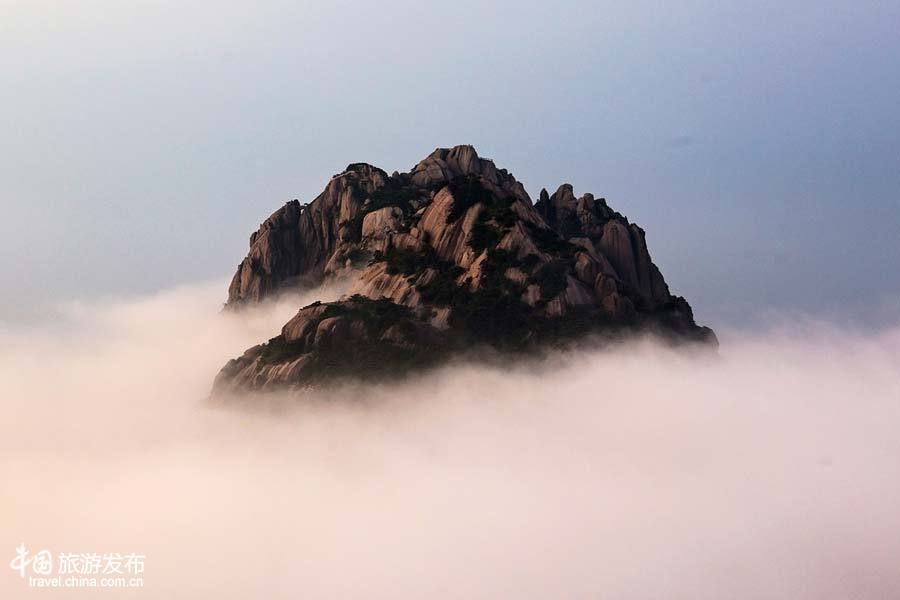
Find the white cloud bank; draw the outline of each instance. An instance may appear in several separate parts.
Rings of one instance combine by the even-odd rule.
[[[13,559],[16,544],[67,552],[135,551],[147,555],[144,590],[43,591],[30,589],[10,568],[0,574],[0,598],[64,595],[104,598],[376,598],[855,599],[900,597],[900,328],[864,335],[808,325],[759,335],[726,336],[718,359],[679,355],[644,342],[626,349],[560,358],[557,371],[524,366],[506,371],[454,367],[402,385],[343,388],[294,407],[252,412],[211,408],[203,402],[218,367],[247,347],[273,335],[297,305],[283,304],[239,319],[218,314],[222,285],[183,288],[147,299],[68,307],[65,317],[45,328],[0,333],[0,516],[0,552]]]

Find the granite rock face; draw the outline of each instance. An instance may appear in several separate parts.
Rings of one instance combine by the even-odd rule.
[[[524,188],[509,172],[478,156],[472,146],[436,150],[406,173],[389,175],[372,165],[356,163],[331,179],[324,191],[306,206],[294,200],[272,214],[250,238],[250,252],[239,266],[231,284],[226,309],[235,310],[292,288],[315,286],[334,279],[350,280],[350,293],[340,301],[303,307],[276,337],[227,363],[215,381],[214,392],[293,388],[319,384],[337,377],[388,377],[425,367],[480,345],[501,353],[519,353],[571,343],[592,334],[609,337],[647,330],[677,342],[717,343],[711,329],[695,325],[691,308],[683,298],[672,296],[662,275],[651,259],[642,229],[589,193],[576,198],[571,185],[563,184],[551,196],[544,189],[534,205]]]
[[[240,265],[229,287],[228,306],[257,302],[290,286],[310,286],[321,282],[326,272],[326,267],[338,250],[359,239],[364,197],[384,187],[389,178],[383,170],[364,164],[353,164],[330,181],[323,192],[307,205],[302,205],[296,200],[288,203],[270,216],[250,238],[250,252]]]

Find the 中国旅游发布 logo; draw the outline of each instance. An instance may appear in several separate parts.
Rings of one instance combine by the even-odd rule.
[[[83,588],[116,588],[143,587],[143,577],[145,566],[145,555],[132,552],[79,553],[59,552],[55,555],[49,550],[44,549],[31,553],[23,542],[15,550],[15,556],[8,566],[26,580],[29,587]]]

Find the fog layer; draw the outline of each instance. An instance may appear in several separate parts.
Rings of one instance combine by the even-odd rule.
[[[65,592],[79,597],[212,598],[387,598],[846,599],[900,597],[900,326],[865,335],[810,322],[751,335],[722,332],[719,357],[681,355],[644,340],[615,350],[554,357],[549,364],[487,369],[461,364],[404,383],[386,386],[348,386],[314,395],[293,406],[267,401],[261,411],[210,406],[206,399],[213,377],[228,358],[273,335],[306,297],[272,305],[240,317],[218,314],[223,286],[218,283],[169,291],[149,298],[71,305],[42,327],[0,332],[0,549],[11,561],[17,544],[59,552],[136,552],[146,554],[145,589]],[[0,598],[40,596],[8,568],[0,576]]]

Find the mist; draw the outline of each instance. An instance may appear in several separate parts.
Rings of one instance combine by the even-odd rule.
[[[223,406],[207,399],[213,378],[225,361],[275,334],[297,307],[336,290],[284,299],[238,316],[220,313],[223,283],[212,281],[138,298],[117,298],[64,305],[44,323],[0,331],[0,391],[5,417],[0,424],[0,549],[11,559],[18,544],[60,552],[135,551],[147,556],[142,590],[67,590],[78,597],[231,598],[429,598],[807,599],[900,597],[900,435],[900,325],[862,332],[796,318],[758,333],[718,331],[723,344],[717,356],[678,352],[645,339],[611,349],[553,356],[546,363],[487,368],[461,363],[392,385],[346,385],[296,398],[249,398],[239,406]],[[29,588],[14,571],[2,569],[0,597],[21,598],[55,593]]]

